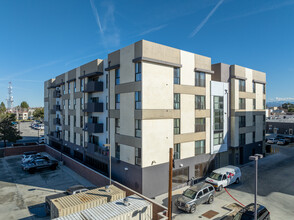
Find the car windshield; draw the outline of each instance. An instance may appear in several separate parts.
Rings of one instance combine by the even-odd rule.
[[[186,197],[191,198],[189,199],[194,199],[197,192],[190,189],[186,189],[188,190],[184,191],[183,195]]]
[[[223,174],[220,174],[212,172],[209,177],[212,179],[216,180],[221,181],[222,175]]]

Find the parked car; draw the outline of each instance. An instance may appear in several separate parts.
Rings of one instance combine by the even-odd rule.
[[[280,145],[286,145],[287,143],[285,139],[281,139],[277,141],[277,144]]]
[[[38,152],[34,151],[30,151],[28,152],[24,152],[24,154],[22,156],[22,163],[24,163],[32,159],[34,156],[38,154]]]
[[[42,159],[46,160],[50,160],[48,156],[43,155],[39,153],[34,154],[26,155],[28,156],[22,159],[22,164],[31,162],[35,160]]]
[[[233,166],[229,165],[231,166],[228,166],[214,170],[205,180],[207,182],[213,185],[216,189],[216,190],[220,191],[225,187],[231,184],[236,183],[238,184],[240,182],[241,178],[241,171],[239,167]]]
[[[276,144],[278,140],[277,138],[269,138],[267,142],[269,144]]]
[[[234,216],[233,220],[254,220],[254,213],[255,207],[253,202],[242,209]],[[259,204],[257,204],[257,219],[260,220],[270,220],[270,212],[263,206]]]
[[[210,184],[202,183],[201,184],[197,184],[185,190],[181,196],[177,198],[175,204],[177,208],[186,212],[194,213],[196,210],[196,206],[202,204],[202,203],[206,203],[210,204],[213,203],[215,194],[215,190]]]
[[[36,159],[24,164],[23,162],[22,166],[23,170],[30,172],[28,173],[33,173],[38,170],[42,169],[49,168],[53,170],[55,170],[58,165],[58,161],[54,160],[42,159]]]

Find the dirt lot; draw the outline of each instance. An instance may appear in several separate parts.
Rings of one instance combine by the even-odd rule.
[[[45,197],[66,190],[69,186],[80,184],[91,187],[92,184],[68,168],[62,165],[53,171],[49,169],[39,171],[34,174],[30,174],[21,169],[21,156],[11,156],[9,157],[1,158],[0,161],[0,219],[10,220],[19,219],[27,220],[32,219],[50,219],[49,216],[44,216],[44,205]]]

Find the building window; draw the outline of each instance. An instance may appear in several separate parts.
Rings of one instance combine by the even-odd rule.
[[[135,81],[141,81],[142,66],[142,63],[140,62],[136,63],[135,64]]]
[[[62,87],[63,95],[65,92],[65,85],[63,83]]]
[[[141,109],[142,107],[142,105],[141,102],[142,104],[141,99],[141,91],[136,91],[135,94],[135,109]]]
[[[117,143],[115,143],[115,158],[119,160],[120,160],[120,145]]]
[[[81,92],[84,91],[84,79],[80,79],[80,90]]]
[[[180,68],[174,68],[174,84],[180,84]]]
[[[80,100],[81,109],[84,109],[84,99],[82,97]]]
[[[241,134],[239,136],[239,145],[245,145],[245,139],[246,141],[245,137],[245,133]]]
[[[266,100],[263,100],[263,109],[266,109]]]
[[[203,72],[195,72],[195,86],[204,87],[205,87],[205,73]]]
[[[141,120],[139,119],[137,120],[135,120],[135,137],[137,137],[141,138]]]
[[[76,127],[76,116],[74,116],[74,127]]]
[[[70,82],[68,82],[68,94],[70,94]]]
[[[205,118],[196,118],[195,121],[195,132],[201,132],[205,131]]]
[[[108,110],[108,104],[109,100],[108,102],[108,96],[106,96],[106,110]]]
[[[176,144],[174,144],[174,159],[177,160],[175,159],[180,159],[181,154],[180,156],[181,147],[180,149],[180,143]]]
[[[71,109],[71,103],[69,98],[68,103],[68,109]]]
[[[80,134],[80,145],[83,146],[84,145],[83,142],[83,134]]]
[[[253,133],[252,131],[252,135],[253,143],[255,143],[255,136],[256,136],[254,131]]]
[[[68,115],[68,125],[70,125],[70,115]]]
[[[63,105],[63,109],[65,109],[65,100],[62,100]]]
[[[239,80],[239,91],[241,91],[245,92],[246,90],[245,84],[245,80]]]
[[[74,81],[74,92],[76,92],[76,81]]]
[[[68,141],[71,142],[70,135],[70,131],[68,131]]]
[[[239,116],[239,128],[244,127],[246,127],[246,117],[244,116]]]
[[[216,131],[215,130],[214,135],[213,139],[214,137],[214,143],[213,141],[214,146],[217,145],[219,145],[223,143],[223,131]]]
[[[254,82],[253,81],[252,86],[253,93],[256,93],[256,83]]]
[[[293,135],[293,129],[291,128],[289,128],[289,135]]]
[[[265,84],[261,84],[263,85],[263,94],[266,94],[266,88]]]
[[[109,84],[108,74],[106,74],[106,86],[105,84],[106,88],[107,90],[108,88],[108,82]]]
[[[80,116],[80,127],[83,128],[83,123],[84,125],[83,120],[83,116]]]
[[[118,85],[120,84],[120,69],[118,68],[119,69],[115,69],[115,84]]]
[[[244,98],[239,98],[239,109],[246,109],[246,104],[245,100],[247,99]]]
[[[223,114],[224,116],[223,107],[223,97],[221,96],[214,96],[214,101],[213,105],[214,111],[214,131],[216,131],[218,132],[223,130],[224,119]]]
[[[174,109],[180,109],[180,94],[179,93],[175,93],[174,96]]]
[[[256,99],[252,99],[253,103],[253,108],[255,111],[256,107]]]
[[[73,143],[76,144],[76,133],[74,133],[74,139]]]
[[[73,105],[73,109],[76,109],[76,99],[72,100],[74,101]]]
[[[120,120],[121,119],[117,118],[115,120],[115,133],[119,134],[120,132]]]
[[[253,126],[257,125],[256,124],[256,115],[253,115]]]
[[[195,98],[195,109],[206,109],[205,102],[205,96],[196,95]]]
[[[140,167],[141,163],[141,159],[142,161],[141,156],[141,148],[135,148],[135,165],[139,165]]]
[[[195,141],[195,157],[196,155],[205,154],[205,140],[198,140],[200,141]]]
[[[115,97],[115,109],[120,109],[120,94],[116,94]]]
[[[180,134],[180,120],[181,119],[178,118],[174,119],[174,134],[177,135],[175,134]]]

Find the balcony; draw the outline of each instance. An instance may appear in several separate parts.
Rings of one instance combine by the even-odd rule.
[[[61,97],[61,93],[60,90],[56,90],[54,91],[53,92],[53,98],[60,98]]]
[[[103,112],[103,103],[86,103],[86,108],[83,110],[86,112]]]
[[[94,153],[96,153],[96,157],[98,154],[98,157],[106,161],[108,161],[108,155],[109,157],[108,151],[109,151],[106,147],[100,146],[97,144],[92,143],[88,142],[86,144],[87,148],[87,152]]]
[[[86,123],[85,130],[89,132],[90,133],[103,133],[103,123]]]
[[[61,125],[61,121],[60,118],[54,118],[53,120],[53,124],[56,125]]]
[[[84,92],[90,93],[95,92],[103,92],[103,82],[93,81],[89,81],[85,86]]]

